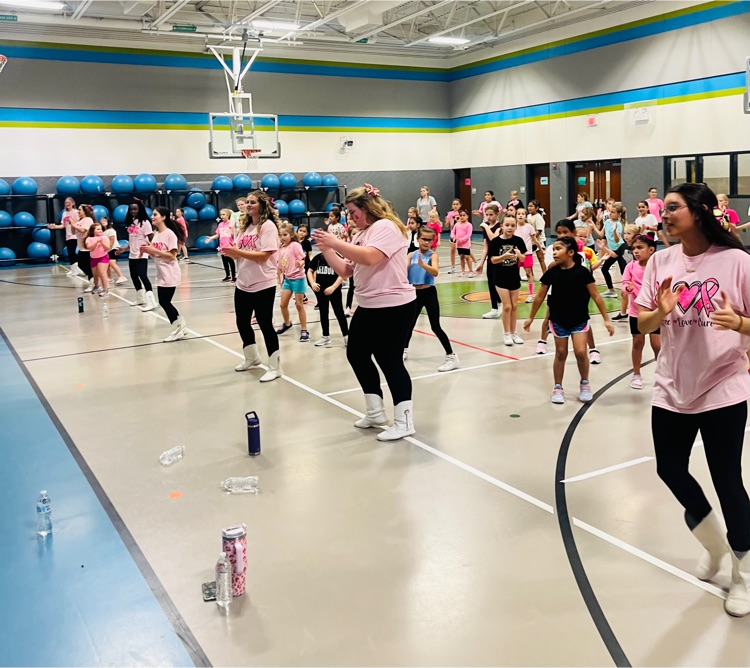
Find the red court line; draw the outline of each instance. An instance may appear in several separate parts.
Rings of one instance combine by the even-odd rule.
[[[458,345],[497,356],[507,359],[515,361],[519,361],[520,358],[515,357],[502,354],[495,351],[489,350],[451,339],[449,339],[450,342]],[[420,334],[431,336],[436,338],[436,334],[415,329],[413,331]]]

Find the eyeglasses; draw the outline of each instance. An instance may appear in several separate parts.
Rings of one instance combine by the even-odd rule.
[[[681,205],[673,203],[660,210],[660,215],[664,215],[666,213],[672,214],[682,208],[687,208],[687,205]]]

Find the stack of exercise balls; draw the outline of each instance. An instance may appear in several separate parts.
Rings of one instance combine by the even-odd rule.
[[[11,187],[12,195],[29,196],[37,196],[38,188],[36,181],[30,177],[22,176],[15,179]]]

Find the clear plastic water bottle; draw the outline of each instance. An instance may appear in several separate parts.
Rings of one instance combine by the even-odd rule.
[[[46,490],[42,490],[37,501],[37,535],[44,538],[52,532],[51,507],[51,502]]]
[[[231,582],[232,576],[232,566],[227,556],[226,552],[221,552],[215,567],[216,583],[216,603],[222,610],[226,611],[232,602],[232,586]]]
[[[105,303],[102,307],[102,315],[104,319],[108,319],[108,305]]]
[[[185,451],[185,446],[180,445],[172,448],[162,453],[159,458],[160,463],[164,466],[169,466],[183,458]]]
[[[228,478],[221,483],[220,487],[229,493],[235,494],[256,493],[260,490],[258,489],[259,480],[257,476],[248,476],[246,477],[232,477]]]

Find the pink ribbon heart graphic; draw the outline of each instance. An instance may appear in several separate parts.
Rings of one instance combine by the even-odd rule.
[[[691,307],[695,306],[699,314],[705,309],[705,314],[709,315],[716,309],[711,300],[711,299],[719,290],[719,284],[716,279],[710,278],[704,282],[696,281],[689,285],[684,281],[680,281],[675,284],[673,290],[675,290],[681,285],[686,286],[679,298],[678,307],[685,315]]]

